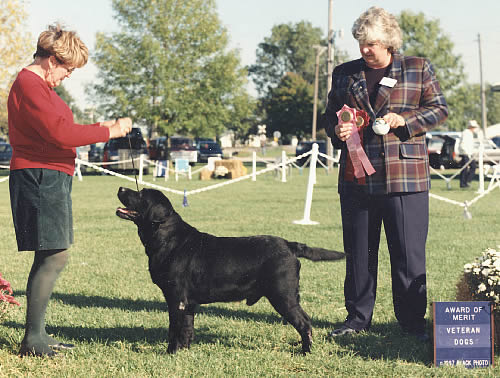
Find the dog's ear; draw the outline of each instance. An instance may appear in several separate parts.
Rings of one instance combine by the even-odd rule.
[[[157,190],[149,189],[144,189],[141,194],[142,196],[142,200],[146,202],[147,206],[146,207],[145,219],[152,223],[163,223],[171,216],[174,211],[173,206],[165,195],[161,192]]]

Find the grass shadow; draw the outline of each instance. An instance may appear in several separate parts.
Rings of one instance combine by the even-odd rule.
[[[419,341],[416,337],[404,333],[397,322],[389,322],[391,323],[374,324],[371,328],[369,332],[362,332],[358,334],[338,337],[331,341],[349,350],[349,354],[354,353],[365,359],[376,360],[380,360],[403,361],[411,363],[422,363],[429,366],[433,364],[433,346],[432,341],[426,342]]]

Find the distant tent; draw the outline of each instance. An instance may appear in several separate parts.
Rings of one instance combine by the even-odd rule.
[[[486,137],[489,139],[500,136],[500,123],[498,124],[492,125],[486,128]]]

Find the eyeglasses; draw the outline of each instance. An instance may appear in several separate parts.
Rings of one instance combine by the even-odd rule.
[[[72,73],[75,69],[75,67],[71,68],[67,68],[66,66],[62,66],[66,69],[67,73],[67,75],[71,75]]]
[[[67,72],[67,74],[68,76],[72,74],[72,72],[77,68],[75,67],[69,68],[65,65],[63,61],[54,56],[54,57],[59,65],[63,67]]]

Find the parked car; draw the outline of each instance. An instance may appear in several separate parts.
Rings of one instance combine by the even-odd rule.
[[[148,160],[149,156],[147,146],[145,141],[142,136],[142,131],[138,128],[133,128],[127,136],[110,140],[104,145],[103,152],[103,162],[107,162],[131,160],[131,156],[135,157],[134,164],[132,161],[108,165],[110,170],[125,171],[131,170],[135,167],[136,172],[139,168],[139,163],[138,158],[142,157]],[[144,173],[148,175],[148,167],[144,166]]]
[[[88,158],[89,162],[102,162],[103,160],[103,151],[105,143],[98,143],[90,145],[90,148],[88,152]]]
[[[325,154],[327,153],[326,141],[324,140],[319,140],[315,141],[302,141],[297,144],[296,149],[296,156],[299,156],[311,150],[314,143],[317,143],[319,152]],[[296,161],[297,165],[301,166],[304,165],[309,157],[305,157]],[[324,163],[326,163],[327,158],[319,156],[321,157],[318,158]]]
[[[222,150],[219,144],[212,140],[205,140],[197,143],[198,157],[198,162],[208,162],[208,157],[215,157],[222,158]]]
[[[440,157],[441,164],[446,168],[459,168],[462,166],[461,159],[458,149],[460,137],[452,136],[445,136],[445,141],[442,147]],[[483,141],[485,160],[489,160],[500,161],[500,148],[497,147],[493,141],[487,139]],[[480,141],[475,139],[473,157],[478,160]]]
[[[456,159],[460,160],[458,153],[458,144],[453,143],[461,137],[461,132],[451,131],[432,131],[427,133],[426,134],[426,140],[430,166],[437,169],[443,166],[446,168],[450,168],[456,164],[455,161]],[[445,155],[441,156],[444,151]],[[452,161],[450,161],[450,153],[451,157]]]
[[[461,160],[458,149],[459,141],[461,136],[451,135],[443,135],[444,142],[442,146],[441,151],[439,158],[440,166],[442,165],[445,169],[455,168],[459,168],[461,164],[460,165]]]
[[[444,143],[444,138],[439,135],[432,135],[427,132],[426,140],[430,166],[436,169],[440,168],[441,164],[441,150]]]
[[[495,137],[491,139],[494,144],[499,148],[500,148],[500,135],[499,137]]]
[[[178,158],[183,159],[187,159],[192,166],[197,162],[197,158],[198,152],[195,144],[193,139],[188,137],[178,136],[174,136],[169,138],[169,142],[170,158],[173,161]]]
[[[0,165],[7,166],[9,166],[12,155],[12,148],[10,144],[5,142],[0,142]]]
[[[149,146],[149,154],[150,160],[167,160],[169,155],[168,152],[168,138],[167,136],[163,136],[151,140]]]

